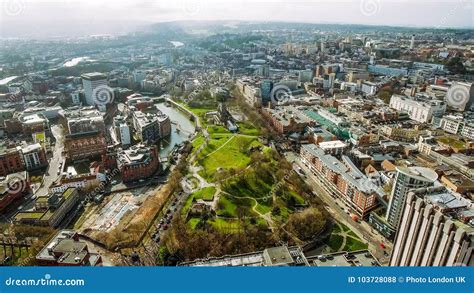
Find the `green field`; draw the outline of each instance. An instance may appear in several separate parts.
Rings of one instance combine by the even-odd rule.
[[[342,250],[345,251],[355,251],[365,249],[369,248],[367,244],[355,239],[351,237],[346,237],[346,244]]]
[[[252,125],[248,123],[241,122],[237,123],[237,124],[239,128],[239,133],[245,135],[255,136],[259,136],[260,135],[260,131]]]
[[[203,188],[198,191],[194,192],[191,196],[193,196],[196,200],[201,199],[205,201],[212,201],[216,192],[216,188],[212,186],[211,187],[207,187]]]
[[[201,176],[209,181],[214,181],[214,177],[218,169],[231,169],[229,168],[240,169],[246,167],[251,161],[248,153],[250,148],[255,145],[259,144],[256,138],[236,136],[225,134],[214,134],[211,138],[210,142],[199,156],[199,164],[205,168],[200,173]]]
[[[330,237],[329,241],[327,243],[328,246],[330,247],[331,251],[335,252],[339,251],[344,239],[344,237],[336,234],[332,234]]]
[[[332,252],[343,251],[354,251],[366,249],[368,248],[368,244],[364,243],[350,228],[340,222],[336,222],[329,240],[326,243],[330,248]],[[344,247],[341,247],[344,242],[345,238],[345,242]]]

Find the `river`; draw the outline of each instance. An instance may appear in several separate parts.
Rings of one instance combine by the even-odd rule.
[[[189,139],[189,136],[195,132],[195,128],[194,123],[189,120],[188,116],[184,114],[176,108],[172,107],[168,107],[163,103],[156,103],[155,106],[164,113],[168,115],[172,123],[172,131],[170,136],[162,141],[160,148],[160,157],[166,157],[170,153],[174,146],[183,142]],[[175,131],[179,124],[181,131],[177,132]]]

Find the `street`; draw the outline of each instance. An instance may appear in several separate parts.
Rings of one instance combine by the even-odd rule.
[[[49,164],[45,173],[43,179],[42,183],[40,187],[35,193],[36,197],[48,195],[50,186],[58,179],[59,173],[63,167],[62,165],[64,160],[63,153],[64,147],[64,143],[63,130],[61,126],[57,125],[53,125],[51,128],[52,135],[54,136],[56,140],[53,152],[53,157],[49,160]]]
[[[306,165],[302,163],[298,155],[290,152],[284,154],[288,161],[297,164],[306,174],[306,178],[304,178],[306,182],[326,205],[326,208],[331,215],[337,220],[341,222],[350,228],[362,239],[368,242],[369,246],[369,249],[372,253],[379,261],[383,265],[387,264],[390,258],[383,252],[386,250],[388,253],[392,248],[392,244],[386,240],[383,236],[376,231],[367,223],[363,221],[357,222],[353,221],[349,214],[346,213],[345,209],[349,209],[341,202],[336,200],[330,195],[332,186],[328,186],[328,184],[322,182],[319,178],[314,175]],[[386,249],[382,249],[380,245],[383,242]]]

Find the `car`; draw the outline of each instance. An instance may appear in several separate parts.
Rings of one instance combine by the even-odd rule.
[[[159,223],[162,224],[164,223],[164,219],[162,217],[162,220],[161,218]]]
[[[113,180],[111,183],[112,185],[116,185],[117,184],[117,180]]]
[[[146,182],[145,181],[144,179],[140,179],[139,182],[140,183]]]

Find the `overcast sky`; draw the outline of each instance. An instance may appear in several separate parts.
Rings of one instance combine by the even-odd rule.
[[[149,23],[178,20],[240,20],[263,21],[281,21],[323,23],[361,24],[427,27],[455,27],[474,28],[474,17],[473,0],[128,0],[0,0],[2,6],[0,12],[0,36],[47,35],[74,35],[112,33],[131,31],[142,25]]]

